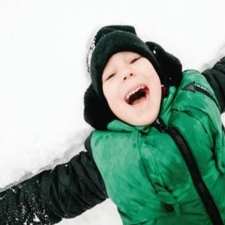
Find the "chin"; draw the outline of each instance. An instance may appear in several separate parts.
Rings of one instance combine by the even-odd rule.
[[[130,111],[130,107],[129,110],[126,110],[123,108],[124,109],[120,111],[123,112],[119,115],[118,113],[117,116],[118,118],[127,123],[134,126],[143,126],[152,124],[157,118],[158,114],[158,112],[156,111],[150,113],[152,114],[146,113],[146,109],[145,112],[135,111]],[[125,111],[126,113],[126,114],[124,113]],[[149,111],[148,109],[147,111]]]

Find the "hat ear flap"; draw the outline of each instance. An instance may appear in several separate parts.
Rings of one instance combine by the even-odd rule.
[[[107,124],[111,121],[116,118],[115,116],[110,109],[105,99],[98,96],[93,88],[92,84],[91,83],[85,92],[84,97],[84,118],[86,122],[96,129],[103,130],[105,130],[107,128]]]
[[[159,64],[160,68],[163,72],[164,76],[165,76],[162,81],[166,86],[173,86],[173,85],[177,86],[179,85],[182,78],[182,65],[179,59],[177,58],[173,55],[167,52],[158,44],[154,42],[145,42],[145,43],[151,51],[155,57]]]

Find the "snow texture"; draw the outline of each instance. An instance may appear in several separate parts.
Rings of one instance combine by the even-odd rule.
[[[217,0],[208,0],[190,1],[177,0],[165,1],[161,0],[155,1],[149,0],[137,1],[119,0],[103,1],[41,0],[37,1],[31,0],[0,0],[0,7],[0,157],[0,187],[1,191],[32,176],[45,169],[52,168],[57,164],[68,161],[73,155],[83,149],[83,141],[92,129],[85,122],[83,118],[83,95],[90,81],[88,75],[86,64],[86,55],[94,34],[101,26],[113,24],[129,24],[134,25],[139,36],[146,41],[155,41],[159,43],[166,49],[180,58],[185,69],[189,68],[202,69],[212,66],[215,61],[225,55],[224,2]],[[109,199],[74,219],[65,219],[58,224],[67,225],[82,225],[86,224],[93,225],[118,225],[122,224],[114,205]]]

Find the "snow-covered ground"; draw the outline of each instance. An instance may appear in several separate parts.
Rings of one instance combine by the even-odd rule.
[[[184,69],[190,68],[201,69],[211,65],[215,61],[212,59],[225,55],[225,32],[224,25],[225,19],[224,12],[225,6],[222,0],[202,0],[196,1],[172,0],[168,1],[160,0],[155,1],[151,0],[134,1],[128,0],[93,1],[89,0],[76,1],[71,0],[0,0],[0,169],[1,173],[0,180],[0,188],[3,189],[7,186],[27,178],[45,169],[66,161],[83,148],[83,141],[92,128],[86,124],[83,118],[83,95],[89,83],[89,78],[86,69],[86,56],[89,45],[94,34],[102,26],[112,24],[127,24],[134,25],[139,36],[146,41],[155,41],[159,43],[169,51],[179,57],[183,63]],[[64,220],[58,224],[67,225],[106,225],[120,225],[121,221],[112,202],[107,200],[76,218]]]

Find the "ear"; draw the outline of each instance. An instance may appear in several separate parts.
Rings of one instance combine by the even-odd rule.
[[[99,97],[94,90],[92,85],[90,84],[86,91],[84,95],[84,118],[86,122],[96,129],[103,130],[105,130],[107,128],[107,124],[111,121],[116,118],[115,116],[110,109],[104,97],[101,98]]]
[[[179,59],[177,58],[173,55],[167,52],[158,44],[154,42],[145,42],[145,43],[151,51],[153,55],[154,55],[158,62],[160,67],[163,71],[164,77],[162,82],[167,86],[173,86],[173,85],[177,86],[179,85],[182,78],[182,65]]]

